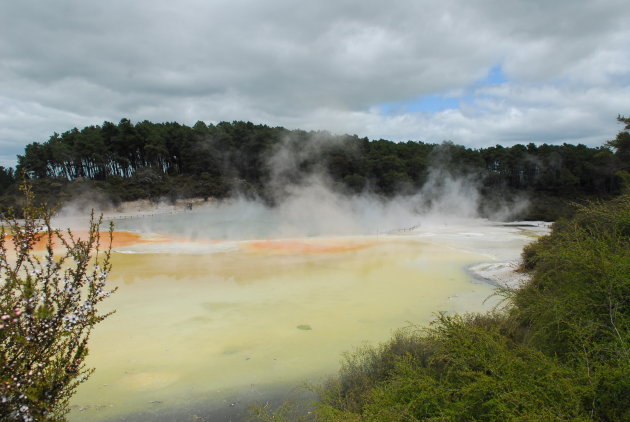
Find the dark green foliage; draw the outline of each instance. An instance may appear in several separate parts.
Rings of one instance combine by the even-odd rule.
[[[625,125],[624,130],[621,131],[614,140],[609,141],[607,144],[615,149],[615,154],[623,164],[622,169],[626,170],[630,169],[630,118],[626,118],[622,116],[618,116],[617,120],[621,123]]]
[[[13,169],[9,168],[10,169],[3,168],[5,167],[0,166],[0,194],[4,193],[5,190],[15,182],[15,179]]]
[[[551,233],[524,249],[523,268],[532,273],[532,281],[517,291],[504,291],[508,306],[506,311],[482,315],[454,316],[440,315],[428,329],[411,328],[400,331],[386,344],[361,349],[347,356],[338,375],[319,389],[317,419],[323,421],[502,421],[577,420],[630,421],[630,245],[630,193],[608,202],[579,207],[574,219],[556,222]]]
[[[573,359],[575,354],[581,355],[590,349],[601,358],[612,359],[627,359],[630,348],[630,263],[630,195],[624,195],[608,203],[582,207],[573,220],[556,223],[553,233],[524,250],[524,265],[533,270],[533,277],[530,283],[515,294],[513,316],[521,324],[527,325],[530,329],[524,341],[534,344],[539,348],[564,359]]]
[[[329,177],[334,187],[343,193],[354,194],[367,190],[385,196],[418,192],[425,183],[432,168],[452,177],[467,177],[478,183],[487,202],[523,192],[534,198],[531,210],[521,218],[552,219],[572,214],[573,209],[566,206],[568,200],[610,196],[620,192],[624,184],[623,171],[628,169],[626,141],[628,134],[627,128],[605,147],[591,148],[581,145],[516,145],[508,148],[499,146],[476,150],[446,142],[438,145],[413,142],[396,143],[381,139],[372,141],[352,135],[332,135],[327,132],[309,132],[236,121],[208,125],[199,121],[192,127],[173,122],[165,123],[140,122],[135,125],[126,118],[116,124],[109,122],[52,135],[46,142],[29,144],[18,158],[18,173],[24,171],[30,178],[42,180],[72,181],[82,179],[93,181],[115,200],[188,196],[210,196],[221,197],[243,192],[274,202],[287,184],[300,184],[313,172]],[[11,182],[13,175],[0,169],[0,195]]]
[[[567,365],[589,375],[589,382],[595,387],[593,403],[595,413],[603,420],[626,420],[630,418],[630,402],[626,401],[630,392],[630,308],[630,195],[625,194],[612,201],[581,208],[573,220],[558,222],[552,233],[524,251],[525,265],[533,270],[533,280],[514,295],[511,316],[519,325],[526,328],[520,335],[519,340],[558,358]]]

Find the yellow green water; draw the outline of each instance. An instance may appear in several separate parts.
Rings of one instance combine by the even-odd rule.
[[[238,242],[221,252],[212,250],[190,253],[114,253],[110,283],[120,288],[105,305],[117,312],[97,327],[92,337],[88,365],[97,369],[92,377],[80,387],[72,402],[71,421],[119,420],[124,416],[160,406],[183,408],[227,394],[253,390],[261,385],[297,385],[306,380],[317,380],[336,371],[343,353],[366,343],[373,344],[389,337],[393,330],[409,323],[427,323],[437,311],[475,311],[490,306],[481,302],[493,292],[491,286],[473,281],[463,268],[474,262],[485,261],[488,257],[409,237],[317,238],[285,243]]]

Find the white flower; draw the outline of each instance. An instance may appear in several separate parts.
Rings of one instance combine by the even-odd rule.
[[[63,320],[67,322],[69,324],[76,324],[79,320],[79,319],[75,314],[71,313],[70,314],[66,314],[63,318]]]

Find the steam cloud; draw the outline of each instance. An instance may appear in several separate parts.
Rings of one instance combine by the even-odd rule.
[[[503,221],[528,206],[525,199],[498,204],[484,204],[480,189],[480,181],[473,175],[455,175],[447,170],[448,157],[442,148],[433,155],[426,182],[420,190],[386,199],[367,189],[359,194],[349,194],[339,189],[324,170],[316,166],[306,174],[297,166],[304,158],[316,156],[318,150],[338,137],[323,136],[300,144],[288,138],[279,144],[267,161],[271,176],[266,187],[274,201],[273,206],[262,199],[240,194],[225,200],[213,200],[195,207],[193,212],[173,214],[163,213],[148,218],[117,221],[117,230],[131,230],[140,227],[142,231],[177,234],[192,239],[200,238],[221,239],[249,239],[336,235],[369,235],[389,233],[415,227],[427,227],[481,218],[481,213],[493,220]],[[86,209],[88,203],[84,196],[63,208],[61,215],[74,215]],[[101,197],[94,207],[99,210],[107,210]],[[164,201],[156,207],[164,211],[173,206]]]

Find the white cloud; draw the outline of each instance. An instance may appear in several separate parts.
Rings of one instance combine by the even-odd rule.
[[[630,12],[621,0],[559,1],[452,0],[383,2],[374,0],[329,2],[190,0],[178,2],[139,0],[134,2],[61,0],[52,3],[24,0],[17,2],[4,1],[0,22],[0,161],[22,151],[25,143],[44,140],[54,132],[129,116],[132,120],[175,121],[192,124],[196,121],[245,120],[276,125],[356,133],[361,136],[438,141],[446,139],[472,146],[533,141],[558,142],[563,140],[598,144],[615,135],[615,115],[629,113],[630,57],[628,22]],[[465,100],[459,109],[434,113],[379,114],[378,104],[412,101],[424,95],[462,92]],[[509,81],[499,86],[475,88],[475,84],[498,64]]]

